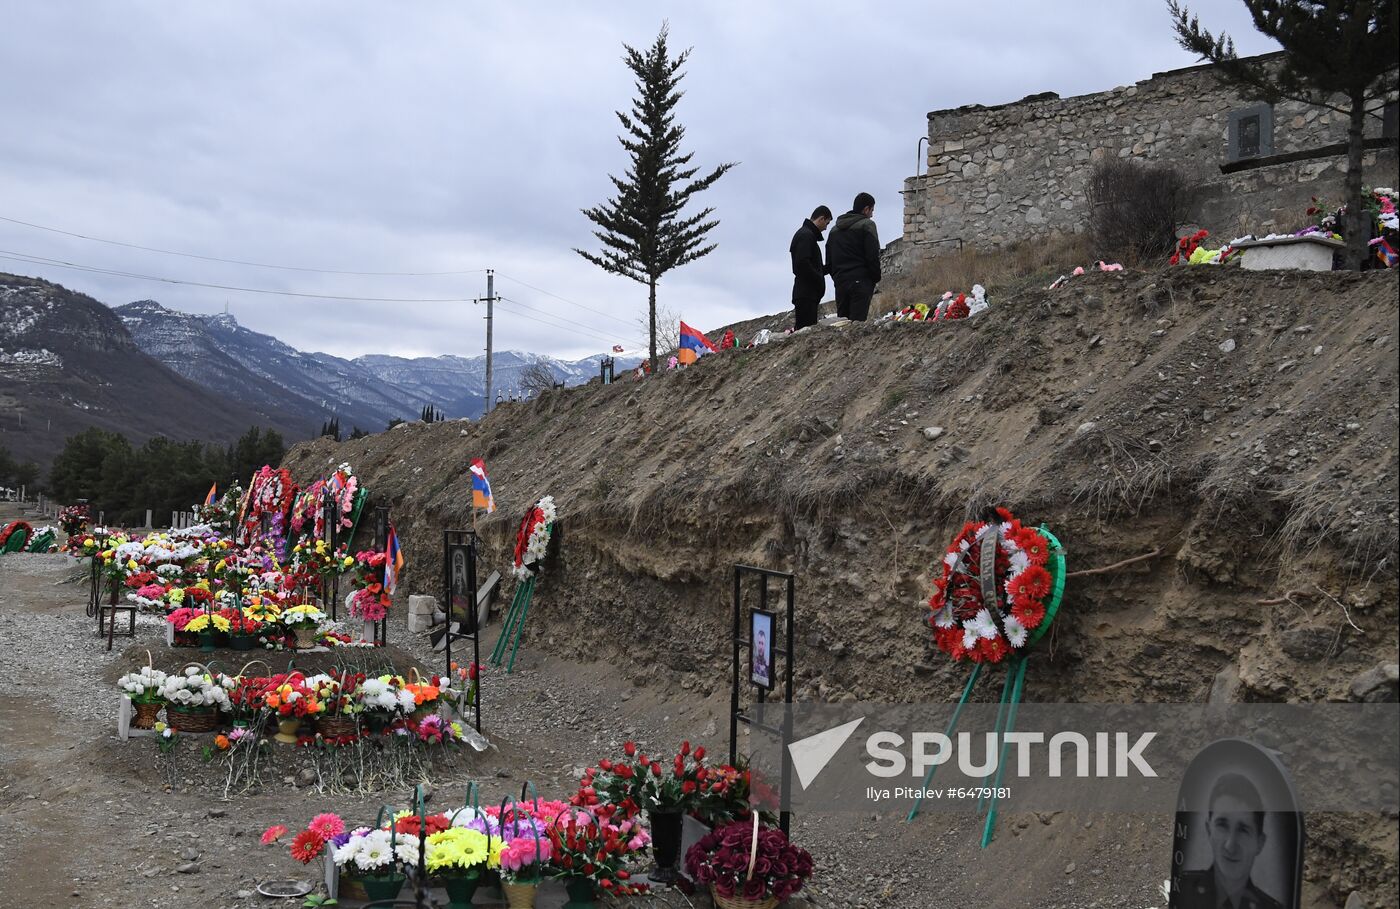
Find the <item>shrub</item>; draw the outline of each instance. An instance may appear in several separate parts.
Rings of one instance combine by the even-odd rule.
[[[1114,159],[1095,164],[1088,181],[1089,229],[1097,254],[1106,259],[1126,261],[1129,265],[1159,260],[1169,255],[1176,241],[1175,228],[1184,218],[1189,198],[1188,184],[1182,172],[1169,166]]]

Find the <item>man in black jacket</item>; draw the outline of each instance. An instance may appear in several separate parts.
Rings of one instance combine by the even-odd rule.
[[[794,331],[816,324],[820,302],[825,292],[826,283],[825,279],[826,269],[823,263],[820,245],[822,234],[833,218],[828,206],[819,205],[795,233],[790,244],[790,250],[794,283],[792,300],[795,311]]]
[[[880,246],[876,226],[872,219],[875,201],[869,193],[862,192],[855,197],[852,210],[837,219],[827,240],[827,267],[835,286],[838,315],[856,321],[866,321],[874,290],[881,277],[880,260]]]

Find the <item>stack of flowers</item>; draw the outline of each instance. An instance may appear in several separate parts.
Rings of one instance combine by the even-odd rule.
[[[566,879],[588,881],[593,887],[615,896],[634,895],[646,892],[648,885],[632,883],[632,874],[627,866],[641,857],[651,842],[650,834],[634,819],[623,819],[615,823],[586,810],[574,808],[558,814],[548,827],[553,864]]]
[[[631,818],[643,810],[671,812],[689,811],[699,799],[702,788],[713,783],[711,769],[704,764],[706,751],[703,746],[692,749],[690,742],[683,742],[677,754],[669,762],[655,761],[630,741],[623,745],[625,760],[602,759],[596,767],[585,769],[579,790],[571,800],[572,805],[593,809],[605,817]]]
[[[525,515],[518,532],[514,553],[512,572],[515,577],[523,581],[531,577],[538,569],[546,554],[553,525],[557,518],[556,507],[552,496],[545,496]]]
[[[196,643],[195,632],[187,630],[190,622],[204,614],[202,610],[186,607],[182,607],[173,610],[166,615],[166,622],[173,626],[174,634],[174,641],[177,646],[192,646]]]
[[[936,304],[919,303],[889,314],[884,318],[895,321],[913,321],[956,320],[978,314],[988,308],[985,288],[979,284],[975,284],[970,293],[945,292]]]
[[[414,695],[405,688],[406,682],[402,677],[394,675],[384,675],[377,677],[365,678],[360,681],[355,691],[355,696],[359,701],[367,722],[376,730],[384,728],[395,720],[408,716],[417,708]]]
[[[196,666],[189,666],[180,673],[170,674],[159,689],[161,698],[170,706],[167,715],[171,725],[180,731],[200,732],[211,731],[217,724],[217,711],[231,709],[228,691],[237,684],[227,677],[216,673],[202,672]]]
[[[383,619],[392,605],[392,597],[385,591],[383,582],[386,552],[365,550],[355,554],[353,565],[357,573],[352,583],[355,590],[350,606],[351,613],[365,621],[377,622]]]
[[[279,623],[293,632],[296,638],[297,648],[308,649],[316,645],[321,623],[328,617],[320,609],[311,604],[300,604],[284,608],[279,617]]]
[[[746,823],[736,823],[713,831],[691,847],[686,857],[687,871],[696,882],[710,887],[716,902],[738,899],[753,902],[767,900],[784,901],[799,891],[813,871],[813,861],[808,851],[792,845],[780,830],[755,827]],[[755,835],[757,839],[757,855],[753,855]]]
[[[88,504],[66,506],[60,509],[58,513],[59,524],[65,534],[71,537],[83,534],[91,521],[91,512]]]
[[[293,718],[315,717],[324,711],[324,704],[318,699],[316,689],[308,684],[306,677],[297,672],[271,676],[267,681],[264,690],[263,706],[273,712],[280,718],[288,719]]]

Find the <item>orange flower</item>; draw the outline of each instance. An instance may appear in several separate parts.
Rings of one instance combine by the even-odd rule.
[[[230,746],[230,741],[227,736],[223,734],[219,734],[214,738],[214,743],[219,750],[227,750]]]

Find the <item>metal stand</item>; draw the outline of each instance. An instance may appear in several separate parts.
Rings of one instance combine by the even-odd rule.
[[[447,627],[445,634],[445,676],[452,677],[452,647],[454,640],[471,639],[473,667],[480,667],[480,631],[478,617],[476,564],[480,540],[474,530],[444,530],[444,599]],[[464,616],[455,616],[453,598],[453,555],[455,551],[465,551],[465,582],[467,605]],[[481,682],[478,674],[474,704],[474,728],[481,733]],[[461,631],[452,632],[453,620],[460,622]]]
[[[732,647],[732,677],[729,734],[729,763],[737,765],[737,736],[739,723],[778,736],[781,744],[780,801],[779,826],[785,835],[789,832],[791,813],[787,808],[790,800],[792,770],[788,747],[792,739],[792,717],[794,657],[795,581],[792,573],[735,564],[734,569]],[[759,585],[759,611],[768,611],[769,579],[778,578],[785,582],[786,609],[783,632],[784,648],[772,647],[773,658],[783,657],[784,670],[782,723],[779,727],[767,725],[749,716],[740,709],[741,668],[752,661],[753,641],[748,638],[743,622],[743,583],[745,576],[756,577]],[[756,703],[762,706],[766,701],[766,689],[756,685],[757,689]]]

